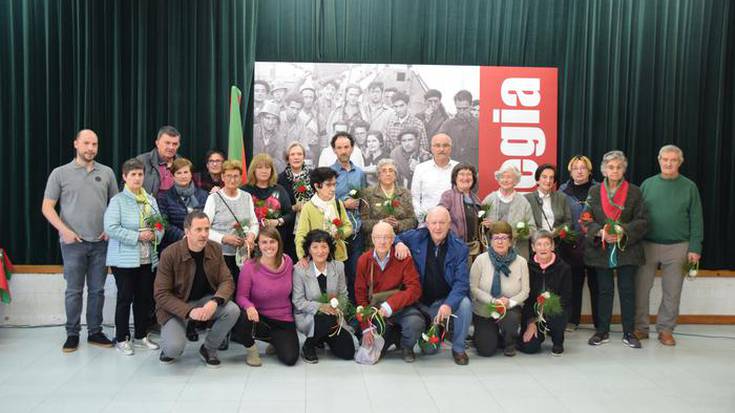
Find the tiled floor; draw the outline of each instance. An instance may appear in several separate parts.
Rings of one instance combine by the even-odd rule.
[[[593,349],[585,343],[592,331],[583,329],[568,335],[565,355],[560,358],[552,358],[547,347],[545,353],[532,356],[520,354],[513,358],[499,356],[483,359],[470,352],[470,366],[455,367],[448,351],[429,357],[419,357],[416,363],[407,365],[395,354],[375,366],[360,366],[353,362],[339,361],[321,353],[320,364],[310,366],[300,362],[294,367],[281,366],[273,357],[264,356],[264,367],[251,369],[244,364],[244,350],[240,347],[221,353],[222,369],[207,369],[196,355],[197,345],[189,344],[184,358],[171,365],[159,365],[157,352],[141,351],[129,358],[114,351],[88,347],[84,339],[79,351],[65,355],[60,351],[64,333],[61,327],[29,329],[0,328],[0,412],[160,412],[332,412],[495,412],[526,411],[563,412],[735,412],[735,326],[681,326],[676,337],[680,343],[674,348],[666,348],[653,341],[645,341],[643,350],[628,349],[620,343],[620,334],[613,334],[610,343]]]

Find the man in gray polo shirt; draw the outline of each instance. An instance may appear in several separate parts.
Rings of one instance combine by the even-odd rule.
[[[112,343],[102,332],[102,313],[104,301],[104,289],[107,273],[105,264],[107,247],[107,237],[103,230],[103,218],[109,199],[118,193],[116,178],[112,169],[94,161],[98,151],[98,138],[94,131],[85,129],[78,132],[74,141],[76,156],[70,163],[55,168],[49,176],[42,205],[42,213],[51,224],[59,231],[61,251],[64,263],[64,275],[67,285],[65,293],[66,324],[67,338],[62,348],[64,352],[72,352],[78,349],[83,292],[86,278],[88,294],[86,316],[88,335],[88,343],[104,347],[112,347]],[[58,202],[60,206],[60,216],[56,211],[55,207]]]

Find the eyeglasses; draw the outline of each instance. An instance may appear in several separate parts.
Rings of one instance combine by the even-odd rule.
[[[388,241],[392,239],[392,236],[373,236],[373,239],[377,241]]]
[[[230,179],[240,179],[240,175],[223,175],[222,178],[225,179],[229,180]]]
[[[223,160],[208,160],[207,163],[210,164],[220,164],[224,162]]]
[[[491,240],[495,242],[500,242],[505,241],[510,239],[510,236],[506,235],[495,235],[493,236],[492,236]]]

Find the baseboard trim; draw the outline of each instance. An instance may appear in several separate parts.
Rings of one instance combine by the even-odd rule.
[[[701,324],[724,325],[730,325],[735,324],[735,315],[680,315],[677,320],[678,324]],[[581,316],[581,322],[587,324],[592,324],[592,316],[586,314]],[[612,323],[620,323],[620,315],[612,315]],[[655,324],[657,317],[653,314],[650,318],[652,324]]]
[[[63,265],[15,265],[15,273],[22,274],[59,274],[63,273]],[[699,270],[698,277],[705,278],[735,278],[735,270]],[[660,276],[660,271],[657,271],[657,276]]]

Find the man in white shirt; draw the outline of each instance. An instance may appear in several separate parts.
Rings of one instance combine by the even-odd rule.
[[[414,209],[419,222],[422,223],[428,211],[439,203],[442,193],[451,188],[451,176],[452,170],[458,162],[451,159],[452,145],[452,140],[450,136],[446,134],[441,133],[433,136],[431,140],[431,150],[433,158],[416,166],[412,179],[411,190]]]

